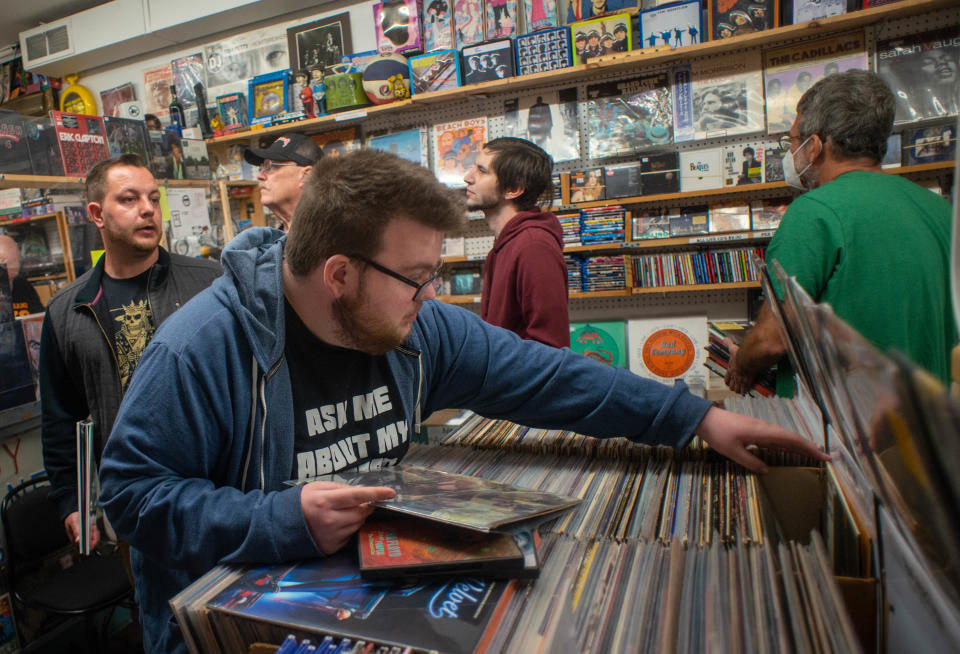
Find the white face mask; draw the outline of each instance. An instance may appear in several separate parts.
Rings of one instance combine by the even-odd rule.
[[[802,190],[808,190],[802,180],[802,176],[811,166],[812,162],[808,163],[802,170],[798,172],[795,165],[795,154],[800,151],[811,137],[807,137],[801,144],[796,151],[787,153],[783,160],[783,165],[784,179],[787,185]]]

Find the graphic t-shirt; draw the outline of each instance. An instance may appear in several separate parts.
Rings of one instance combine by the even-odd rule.
[[[101,283],[104,298],[111,320],[104,326],[113,345],[117,360],[122,390],[125,391],[141,355],[152,338],[156,329],[146,291],[150,269],[129,279],[115,279],[104,273]]]
[[[286,302],[286,337],[285,354],[288,364],[293,396],[295,451],[291,477],[300,480],[349,468],[373,469],[397,462],[409,447],[408,424],[404,418],[399,395],[385,356],[376,356],[327,344],[310,333],[292,307]]]

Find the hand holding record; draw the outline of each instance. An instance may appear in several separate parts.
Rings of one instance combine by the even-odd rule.
[[[320,481],[304,484],[301,488],[300,503],[308,528],[315,543],[324,554],[331,554],[342,548],[360,527],[373,510],[372,502],[390,499],[395,496],[395,491],[389,488],[381,487],[351,486],[333,482]]]

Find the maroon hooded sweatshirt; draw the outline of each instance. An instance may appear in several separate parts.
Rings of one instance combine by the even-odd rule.
[[[562,228],[554,214],[535,209],[515,215],[506,225],[496,239],[484,262],[481,308],[481,317],[489,323],[512,331],[524,339],[534,340],[556,347],[569,347],[569,329],[567,283],[567,270],[563,254]]]

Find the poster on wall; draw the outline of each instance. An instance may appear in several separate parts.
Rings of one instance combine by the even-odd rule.
[[[169,115],[170,93],[170,86],[173,82],[173,75],[170,65],[168,64],[144,70],[145,108],[145,113],[155,115],[163,119]]]
[[[246,93],[248,79],[254,76],[290,67],[287,46],[287,33],[284,25],[274,26],[237,35],[223,40],[205,45],[203,49],[205,70],[208,88],[206,94],[208,99],[230,93]]]

